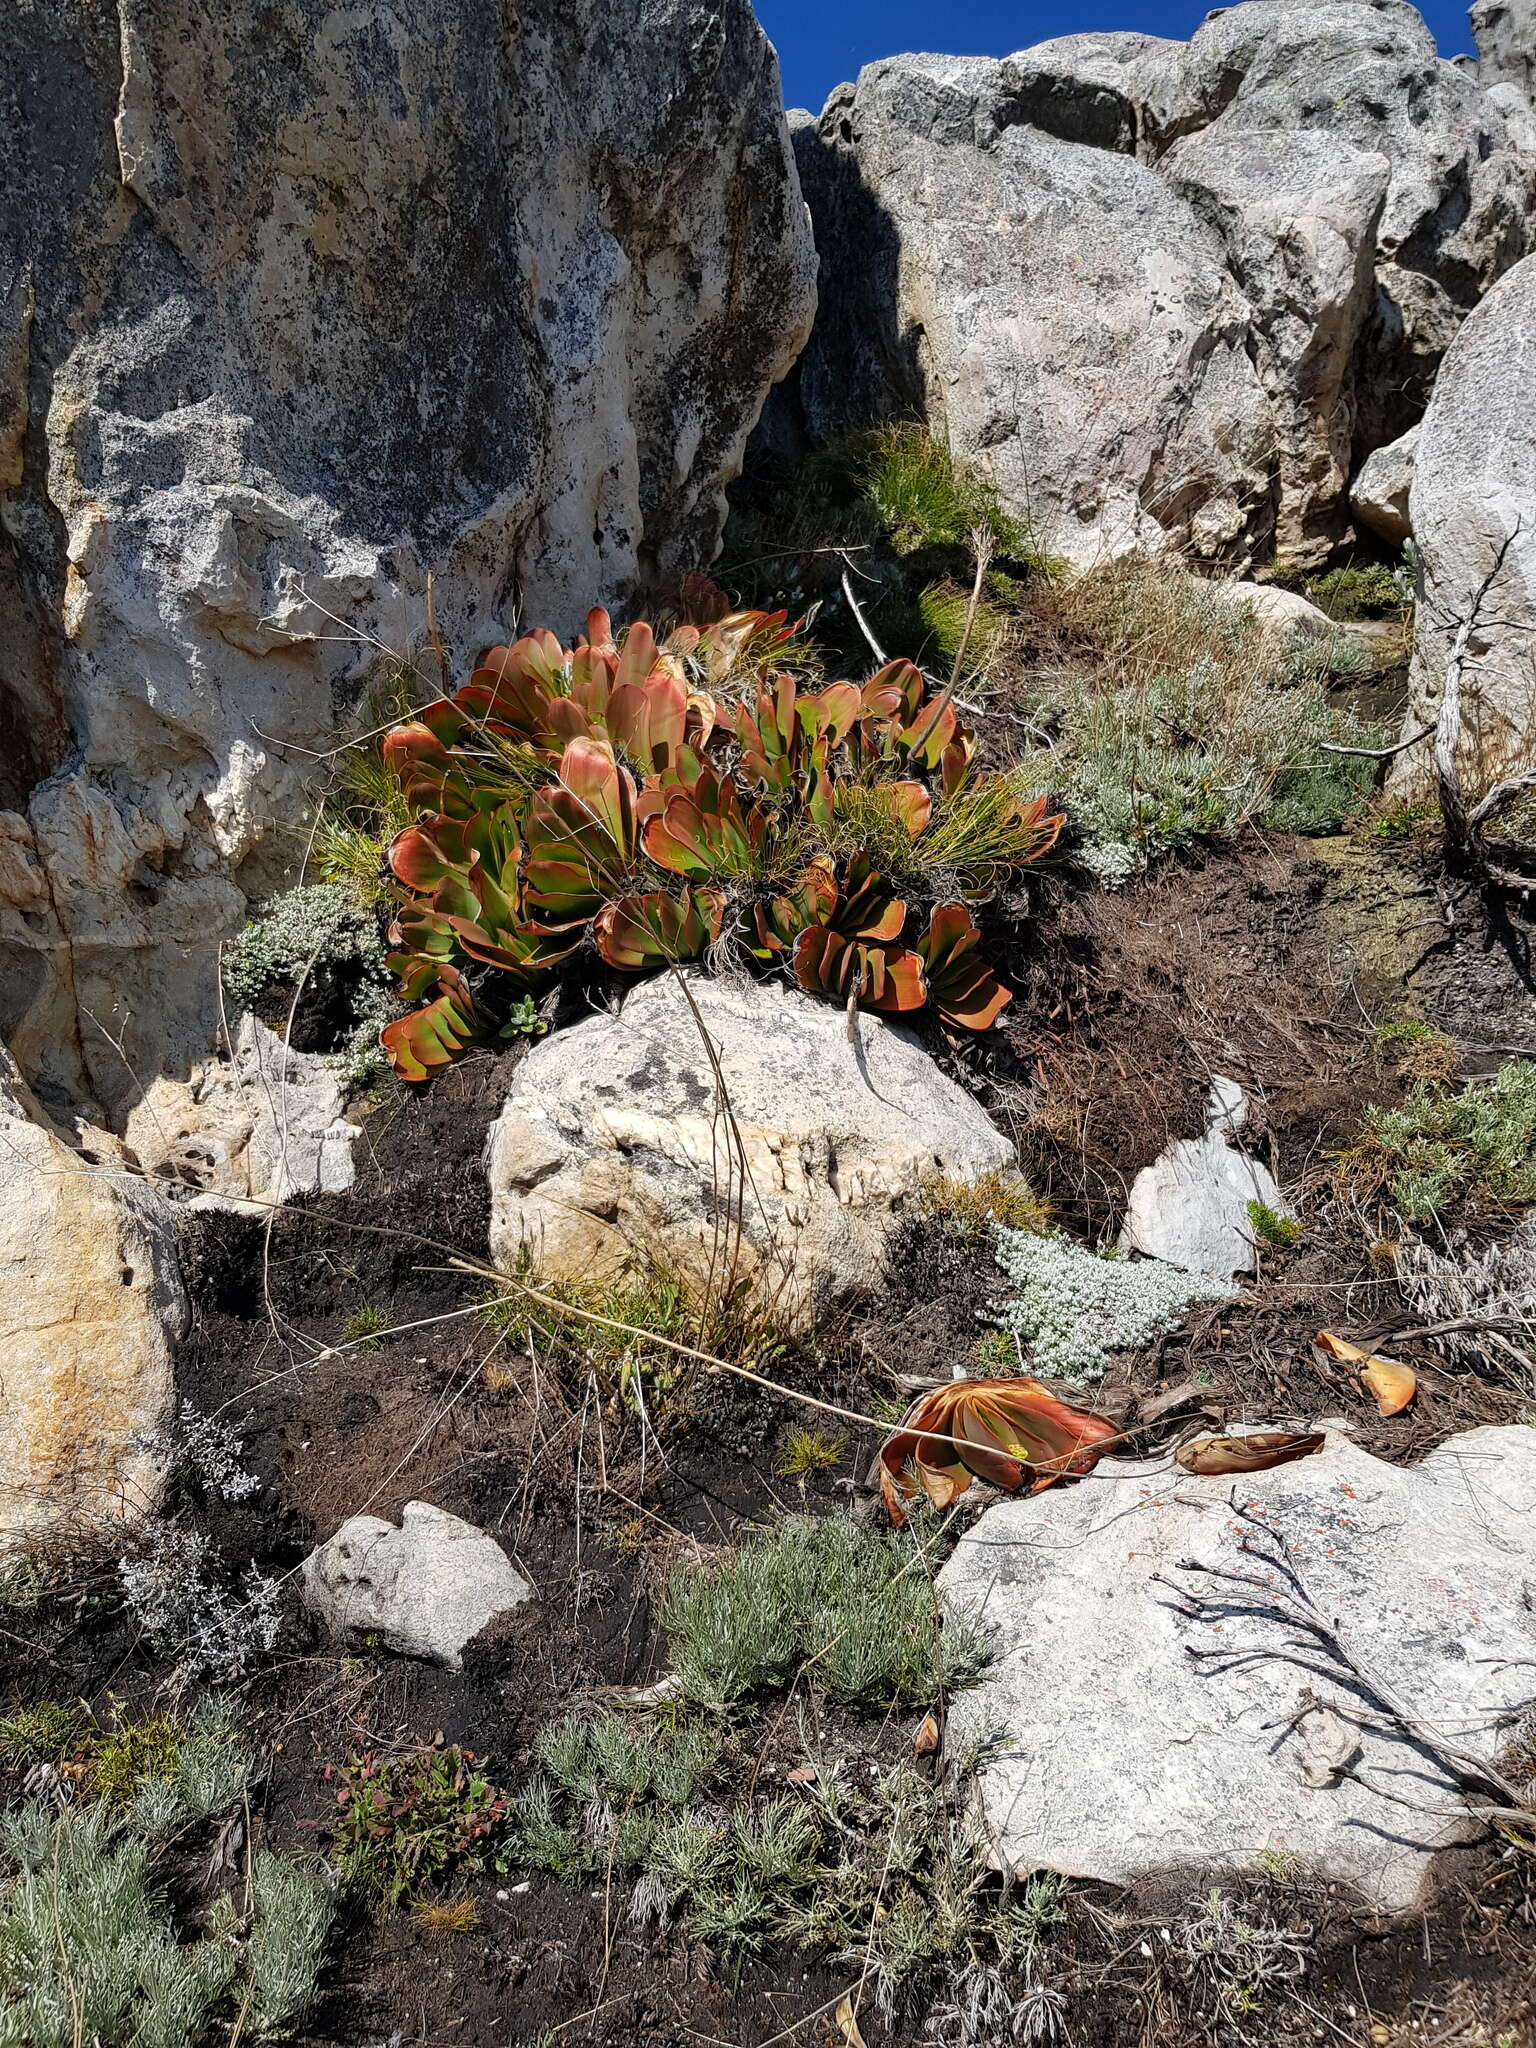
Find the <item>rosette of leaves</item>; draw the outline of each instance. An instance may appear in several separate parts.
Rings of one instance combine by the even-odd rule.
[[[503,1029],[511,1004],[537,992],[583,947],[616,969],[637,974],[732,944],[826,998],[895,1013],[932,1006],[954,1026],[988,1029],[1010,997],[983,958],[970,903],[982,899],[1000,863],[993,844],[980,887],[963,886],[964,900],[913,903],[888,870],[922,878],[916,851],[940,807],[972,791],[973,738],[910,662],[892,662],[866,683],[808,688],[789,675],[762,673],[792,633],[783,614],[728,613],[679,628],[661,643],[643,621],[617,639],[606,612],[594,611],[574,649],[542,631],[490,652],[466,685],[390,731],[382,754],[417,814],[388,852],[397,892],[390,962],[415,1010],[386,1027],[381,1039],[398,1073],[415,1081]],[[1003,865],[1019,866],[1048,850],[1063,821],[1011,796],[1001,805]],[[757,682],[731,704],[715,693],[746,665]]]

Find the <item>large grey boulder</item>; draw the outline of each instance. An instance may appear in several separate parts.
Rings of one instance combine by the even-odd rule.
[[[1080,565],[1131,547],[1171,547],[1236,574],[1274,557],[1293,569],[1317,565],[1349,531],[1348,482],[1363,458],[1413,425],[1455,329],[1494,281],[1531,247],[1536,185],[1530,129],[1470,76],[1439,60],[1431,33],[1405,0],[1249,0],[1211,13],[1187,45],[1131,34],[1062,36],[999,61],[909,55],[866,67],[795,141],[821,254],[821,310],[791,401],[774,407],[816,438],[914,412],[987,473],[1040,548]]]
[[[1273,1610],[1287,1591],[1275,1539],[1281,1538],[1323,1621],[1366,1673],[1436,1737],[1493,1764],[1507,1747],[1530,1692],[1536,1628],[1527,1592],[1536,1574],[1536,1429],[1484,1428],[1452,1439],[1412,1469],[1384,1463],[1335,1433],[1313,1457],[1234,1481],[1195,1478],[1166,1462],[1105,1461],[1082,1483],[991,1507],[963,1538],[938,1580],[946,1599],[989,1617],[997,1632],[997,1658],[979,1685],[957,1696],[950,1709],[951,1740],[1001,1730],[1002,1746],[980,1773],[981,1811],[999,1864],[1125,1883],[1181,1864],[1255,1874],[1272,1855],[1297,1858],[1298,1875],[1348,1886],[1379,1912],[1413,1911],[1425,1898],[1435,1850],[1478,1835],[1444,1766],[1345,1671],[1325,1639]],[[1250,1573],[1259,1586],[1226,1585],[1214,1572]]]
[[[1247,349],[1249,309],[1228,274],[1220,239],[1168,182],[1136,159],[1011,122],[1006,67],[986,60],[913,56],[873,64],[833,95],[815,131],[797,145],[822,253],[824,315],[801,366],[799,389],[810,429],[821,436],[916,408],[959,454],[982,465],[1041,550],[1083,565],[1117,553],[1178,543],[1209,559],[1241,559],[1253,503],[1269,503],[1270,412]]]
[[[1358,522],[1385,540],[1399,546],[1411,536],[1410,498],[1420,430],[1417,424],[1393,442],[1375,451],[1362,466],[1350,490],[1350,506]]]
[[[339,1641],[374,1639],[399,1653],[460,1670],[464,1648],[496,1618],[534,1598],[534,1590],[489,1533],[431,1504],[415,1501],[405,1504],[399,1525],[369,1514],[354,1515],[303,1561],[304,1601]]]
[[[785,132],[775,58],[745,0],[385,0],[359,11],[308,0],[257,10],[240,0],[66,0],[12,11],[0,62],[0,1026],[34,1081],[116,1108],[144,1081],[205,1054],[216,1018],[215,947],[302,846],[303,777],[393,650],[411,662],[425,641],[424,579],[433,570],[440,627],[459,671],[518,620],[571,631],[588,607],[708,560],[720,531],[721,495],[770,384],[792,363],[813,311],[814,255]]]
[[[1514,767],[1529,766],[1536,732],[1536,258],[1528,258],[1499,283],[1463,327],[1446,358],[1418,438],[1409,513],[1422,570],[1410,675],[1409,726],[1414,729],[1437,717],[1449,660],[1461,625],[1477,610],[1463,674],[1462,764],[1465,784],[1474,793]],[[1422,746],[1398,757],[1395,781],[1403,789],[1428,780],[1429,750]]]
[[[189,1315],[178,1272],[172,1209],[143,1179],[92,1156],[47,1121],[6,1050],[0,1045],[0,1544],[55,1533],[86,1535],[106,1524],[135,1519],[156,1508],[166,1475],[164,1457],[153,1445],[166,1436],[174,1414],[174,1352]]]
[[[597,1015],[539,1042],[520,1065],[488,1143],[492,1252],[499,1266],[511,1271],[525,1253],[549,1277],[585,1282],[615,1272],[636,1255],[652,1253],[701,1283],[739,1270],[785,1320],[809,1319],[831,1304],[856,1298],[878,1282],[889,1227],[935,1175],[969,1181],[1013,1164],[1013,1148],[962,1089],[941,1072],[909,1032],[878,1017],[860,1014],[850,1043],[844,1010],[777,983],[723,981],[692,970],[686,980],[698,1015],[668,974],[631,989],[617,1013]],[[699,1024],[711,1039],[728,1101],[721,1098]]]
[[[1376,301],[1360,358],[1361,433],[1365,449],[1396,437],[1421,411],[1437,366],[1458,325],[1495,280],[1529,249],[1536,162],[1513,148],[1503,115],[1475,81],[1440,59],[1432,33],[1407,0],[1246,0],[1210,14],[1190,41],[1183,66],[1177,132],[1265,130],[1286,138],[1312,132],[1344,148],[1386,158],[1391,175],[1378,229],[1375,262]]]

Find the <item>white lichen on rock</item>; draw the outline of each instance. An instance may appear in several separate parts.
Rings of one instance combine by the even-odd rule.
[[[1234,1290],[1206,1276],[1188,1274],[1157,1260],[1134,1260],[1113,1254],[1097,1254],[1059,1235],[1040,1235],[1003,1228],[998,1230],[998,1264],[1019,1291],[1013,1299],[993,1306],[992,1319],[1029,1348],[1031,1368],[1040,1376],[1088,1380],[1101,1378],[1111,1351],[1136,1348],[1175,1328],[1194,1301],[1224,1298]]]

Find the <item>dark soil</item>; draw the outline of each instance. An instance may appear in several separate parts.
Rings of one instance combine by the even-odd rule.
[[[653,1598],[667,1574],[780,1513],[856,1500],[879,1433],[839,1423],[841,1467],[806,1486],[775,1471],[782,1438],[805,1410],[701,1369],[674,1390],[659,1449],[607,1386],[470,1314],[488,1283],[453,1262],[486,1258],[485,1136],[521,1052],[468,1058],[421,1092],[387,1084],[367,1104],[356,1188],[267,1218],[187,1214],[180,1249],[197,1320],[178,1363],[182,1394],[239,1424],[263,1490],[244,1505],[187,1498],[231,1564],[287,1573],[347,1515],[426,1499],[494,1530],[536,1589],[536,1601],[473,1646],[459,1675],[371,1653],[341,1658],[293,1614],[281,1655],[246,1684],[246,1705],[269,1770],[262,1825],[270,1841],[326,1846],[335,1772],[354,1752],[442,1743],[474,1750],[515,1791],[545,1723],[663,1669]],[[1342,1414],[1368,1449],[1404,1461],[1476,1422],[1515,1420],[1523,1404],[1493,1383],[1445,1371],[1411,1338],[1374,1217],[1334,1186],[1329,1157],[1355,1136],[1364,1104],[1396,1100],[1404,1083],[1373,1049],[1377,1022],[1415,1014],[1455,1034],[1472,1073],[1496,1046],[1536,1043],[1525,924],[1454,898],[1413,848],[1279,840],[1174,864],[1116,897],[1048,879],[1000,964],[1019,992],[994,1045],[934,1047],[1016,1139],[1031,1178],[1065,1223],[1100,1241],[1113,1235],[1131,1178],[1173,1138],[1199,1133],[1211,1074],[1241,1079],[1256,1107],[1248,1138],[1300,1200],[1306,1228],[1236,1301],[1214,1305],[1092,1394],[1151,1450],[1196,1419],[1302,1424]],[[317,2044],[725,2044],[847,2042],[832,2020],[850,1973],[781,1956],[724,1977],[679,1936],[636,1931],[621,1886],[579,1893],[487,1875],[465,1881],[480,1916],[472,1931],[445,1936],[400,1911],[348,1925],[308,2036]],[[1536,1937],[1530,1866],[1494,1843],[1446,1859],[1440,1904],[1420,1923],[1383,1929],[1280,1877],[1258,1890],[1267,1915],[1314,1930],[1305,1979],[1253,2021],[1208,2008],[1163,1931],[1199,1891],[1200,1873],[1175,1873],[1140,1897],[1079,1886],[1045,1968],[1078,2048],[1145,2048],[1190,2041],[1511,2044],[1536,2042]],[[859,1323],[771,1366],[781,1381],[862,1414],[885,1413],[971,1355],[999,1280],[986,1242],[914,1220],[894,1244],[889,1273]],[[1,1707],[37,1696],[147,1702],[164,1675],[124,1623],[110,1567],[77,1560],[34,1613],[9,1616]],[[1320,1328],[1386,1338],[1421,1369],[1418,1402],[1390,1423],[1310,1347]],[[752,1723],[752,1770],[774,1777],[797,1755],[796,1709],[784,1705]],[[852,1757],[892,1756],[909,1744],[911,1727],[828,1725]],[[933,2039],[915,2020],[892,2034],[861,2004],[867,2048]],[[394,1334],[358,1341],[356,1317],[374,1310]],[[1171,1413],[1148,1426],[1146,1404],[1182,1386]],[[1390,934],[1367,958],[1357,933]]]

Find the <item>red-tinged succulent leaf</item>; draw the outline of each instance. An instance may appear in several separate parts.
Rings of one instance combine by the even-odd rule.
[[[630,897],[605,905],[595,919],[593,929],[598,951],[606,963],[625,971],[640,972],[672,962],[697,959],[719,935],[725,901],[718,890],[685,890],[678,899],[659,891]]]
[[[666,672],[655,672],[642,683],[620,682],[613,690],[607,708],[607,730],[610,738],[645,773],[661,773],[676,766],[684,746],[688,720],[688,695],[682,680]]]
[[[828,921],[841,936],[886,943],[899,937],[905,922],[908,905],[903,901],[892,897],[880,872],[874,869],[868,855],[859,852],[848,862],[841,884],[840,901]]]
[[[851,997],[856,1003],[883,1012],[905,1012],[921,1008],[927,999],[918,957],[904,949],[851,940],[826,927],[813,927],[799,934],[792,955],[796,977],[807,991],[845,1004]]]
[[[566,798],[559,815],[598,834],[621,862],[627,866],[633,859],[635,847],[634,805],[636,788],[627,772],[619,766],[608,747],[595,740],[577,739],[565,748],[560,761],[558,794]]]
[[[1022,1489],[1025,1464],[1010,1452],[1001,1434],[991,1429],[978,1406],[957,1405],[952,1413],[951,1428],[958,1456],[973,1476],[1005,1492],[1014,1492]]]
[[[819,692],[803,696],[798,700],[797,713],[804,729],[812,739],[824,741],[829,749],[840,747],[853,729],[862,709],[861,696],[858,687],[848,682],[836,682],[826,686]]]
[[[658,664],[659,652],[651,627],[644,621],[636,621],[625,632],[615,679],[616,687],[627,685],[642,686]]]
[[[646,821],[641,839],[649,859],[670,872],[699,879],[760,872],[761,850],[772,828],[768,812],[750,800],[744,804],[731,781],[712,769],[703,769],[690,787],[667,789],[661,810]]]
[[[1197,1439],[1178,1448],[1174,1456],[1184,1470],[1203,1476],[1233,1476],[1269,1469],[1313,1454],[1322,1448],[1326,1437],[1321,1433],[1262,1432],[1240,1437]]]
[[[976,1031],[988,1030],[1011,998],[1011,991],[1001,984],[977,952],[980,934],[968,909],[960,902],[938,905],[931,914],[928,927],[916,943],[931,1001],[947,1020]]]
[[[1062,1401],[1044,1383],[1028,1378],[954,1380],[920,1397],[880,1453],[881,1492],[892,1521],[900,1526],[919,1486],[934,1500],[935,1492],[924,1480],[925,1469],[944,1475],[949,1494],[940,1507],[963,1491],[973,1475],[1005,1491],[1040,1490],[1065,1477],[1086,1474],[1118,1435],[1105,1417]],[[955,1479],[956,1463],[966,1476]]]
[[[797,711],[797,689],[792,677],[780,674],[771,689],[760,685],[757,691],[755,707],[739,706],[736,713],[737,733],[742,755],[742,768],[748,778],[778,792],[787,791],[793,785],[798,765],[802,730]]]
[[[379,1041],[395,1072],[404,1080],[415,1082],[427,1080],[432,1073],[449,1064],[476,1035],[476,1023],[461,999],[444,993],[429,1004],[383,1026]]]
[[[962,729],[942,751],[939,764],[942,792],[951,798],[958,794],[967,779],[975,749],[975,737],[969,731]]]
[[[1012,857],[1021,862],[1033,862],[1043,857],[1055,845],[1066,822],[1064,814],[1050,814],[1048,799],[1041,797],[1019,807],[1014,820],[1022,836],[1029,834],[1029,844]]]
[[[586,615],[586,641],[595,651],[607,655],[617,655],[617,649],[610,616],[606,609],[594,608]]]
[[[791,949],[799,935],[812,925],[824,925],[836,909],[838,893],[834,867],[828,856],[814,856],[794,890],[754,907],[754,921],[757,944],[749,948],[759,959],[770,959]]]

